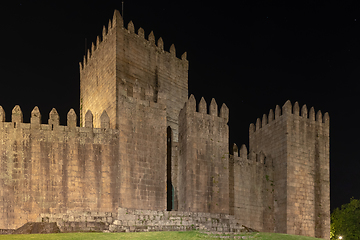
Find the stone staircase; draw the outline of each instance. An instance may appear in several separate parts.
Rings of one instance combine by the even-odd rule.
[[[201,230],[205,232],[222,233],[230,233],[248,232],[252,230],[238,223],[233,215],[206,213],[171,211],[133,210],[135,209],[119,208],[116,214],[108,212],[103,213],[99,212],[70,212],[58,214],[41,214],[37,220],[39,222],[56,222],[61,232],[86,232],[90,231],[121,232],[136,232],[159,231],[176,231]]]
[[[120,232],[157,231],[176,231],[197,230],[201,230],[215,232],[245,232],[247,228],[239,224],[235,218],[231,215],[222,214],[202,213],[171,211],[162,211],[140,210],[134,210],[123,208],[118,209],[117,219],[112,222],[109,226],[109,231],[114,232]]]

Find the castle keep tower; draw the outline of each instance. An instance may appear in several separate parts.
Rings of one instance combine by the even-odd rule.
[[[188,97],[188,63],[185,52],[181,59],[177,59],[174,44],[170,48],[170,52],[165,52],[163,40],[159,38],[156,45],[153,31],[149,35],[147,41],[144,36],[144,30],[140,27],[136,34],[132,21],[128,25],[126,30],[123,25],[123,20],[120,14],[116,9],[112,21],[109,21],[108,28],[103,28],[102,39],[97,38],[96,45],[92,44],[92,46],[80,67],[80,121],[83,126],[86,122],[86,112],[91,109],[94,127],[100,127],[101,121],[100,116],[105,109],[110,119],[110,128],[119,129],[119,160],[121,167],[119,176],[121,184],[118,204],[123,207],[149,209],[155,210],[164,209],[174,201],[175,190],[172,185],[176,186],[176,167],[170,168],[174,163],[172,153],[177,151],[169,142],[174,142],[174,147],[178,139],[178,115]],[[135,199],[127,197],[136,195]],[[173,205],[167,209],[174,209]]]
[[[176,56],[176,51],[173,44],[170,48],[170,52],[164,51],[164,44],[162,38],[159,38],[156,45],[153,32],[150,33],[147,41],[144,37],[144,31],[141,27],[135,34],[134,24],[130,22],[126,29],[123,25],[123,20],[119,12],[116,9],[112,21],[109,21],[108,28],[103,27],[102,39],[97,38],[96,45],[92,44],[91,51],[89,50],[80,67],[80,122],[83,127],[85,122],[84,116],[87,110],[91,110],[94,116],[94,127],[100,127],[100,115],[104,109],[109,114],[111,128],[118,129],[122,117],[119,110],[124,107],[121,103],[120,96],[130,96],[137,95],[138,99],[162,103],[166,105],[166,112],[167,126],[170,126],[173,132],[174,140],[177,141],[178,131],[178,115],[188,97],[188,63],[185,52],[180,60]]]

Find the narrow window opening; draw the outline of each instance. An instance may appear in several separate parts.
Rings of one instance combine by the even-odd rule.
[[[171,162],[172,154],[172,130],[170,126],[167,129],[167,173],[167,211],[175,210],[174,209],[174,188],[172,184],[172,178],[171,180],[172,174]]]

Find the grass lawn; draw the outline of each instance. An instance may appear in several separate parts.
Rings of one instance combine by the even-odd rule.
[[[195,231],[177,232],[148,232],[126,233],[69,233],[47,234],[32,234],[4,235],[0,235],[0,240],[4,239],[17,240],[33,239],[48,240],[84,240],[82,239],[91,240],[104,240],[127,239],[132,239],[136,240],[140,239],[161,240],[188,239],[190,240],[195,239],[220,239],[220,237],[209,237],[209,235]],[[247,236],[246,240],[247,239],[268,240],[315,240],[316,238],[307,237],[291,235],[270,233],[244,233],[235,236]]]

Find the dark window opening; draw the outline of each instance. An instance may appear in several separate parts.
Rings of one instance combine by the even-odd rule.
[[[171,176],[172,176],[171,162],[172,154],[172,130],[170,126],[167,129],[167,173],[167,187],[166,185],[167,191],[167,211],[170,211],[174,209],[174,188],[173,188]]]

